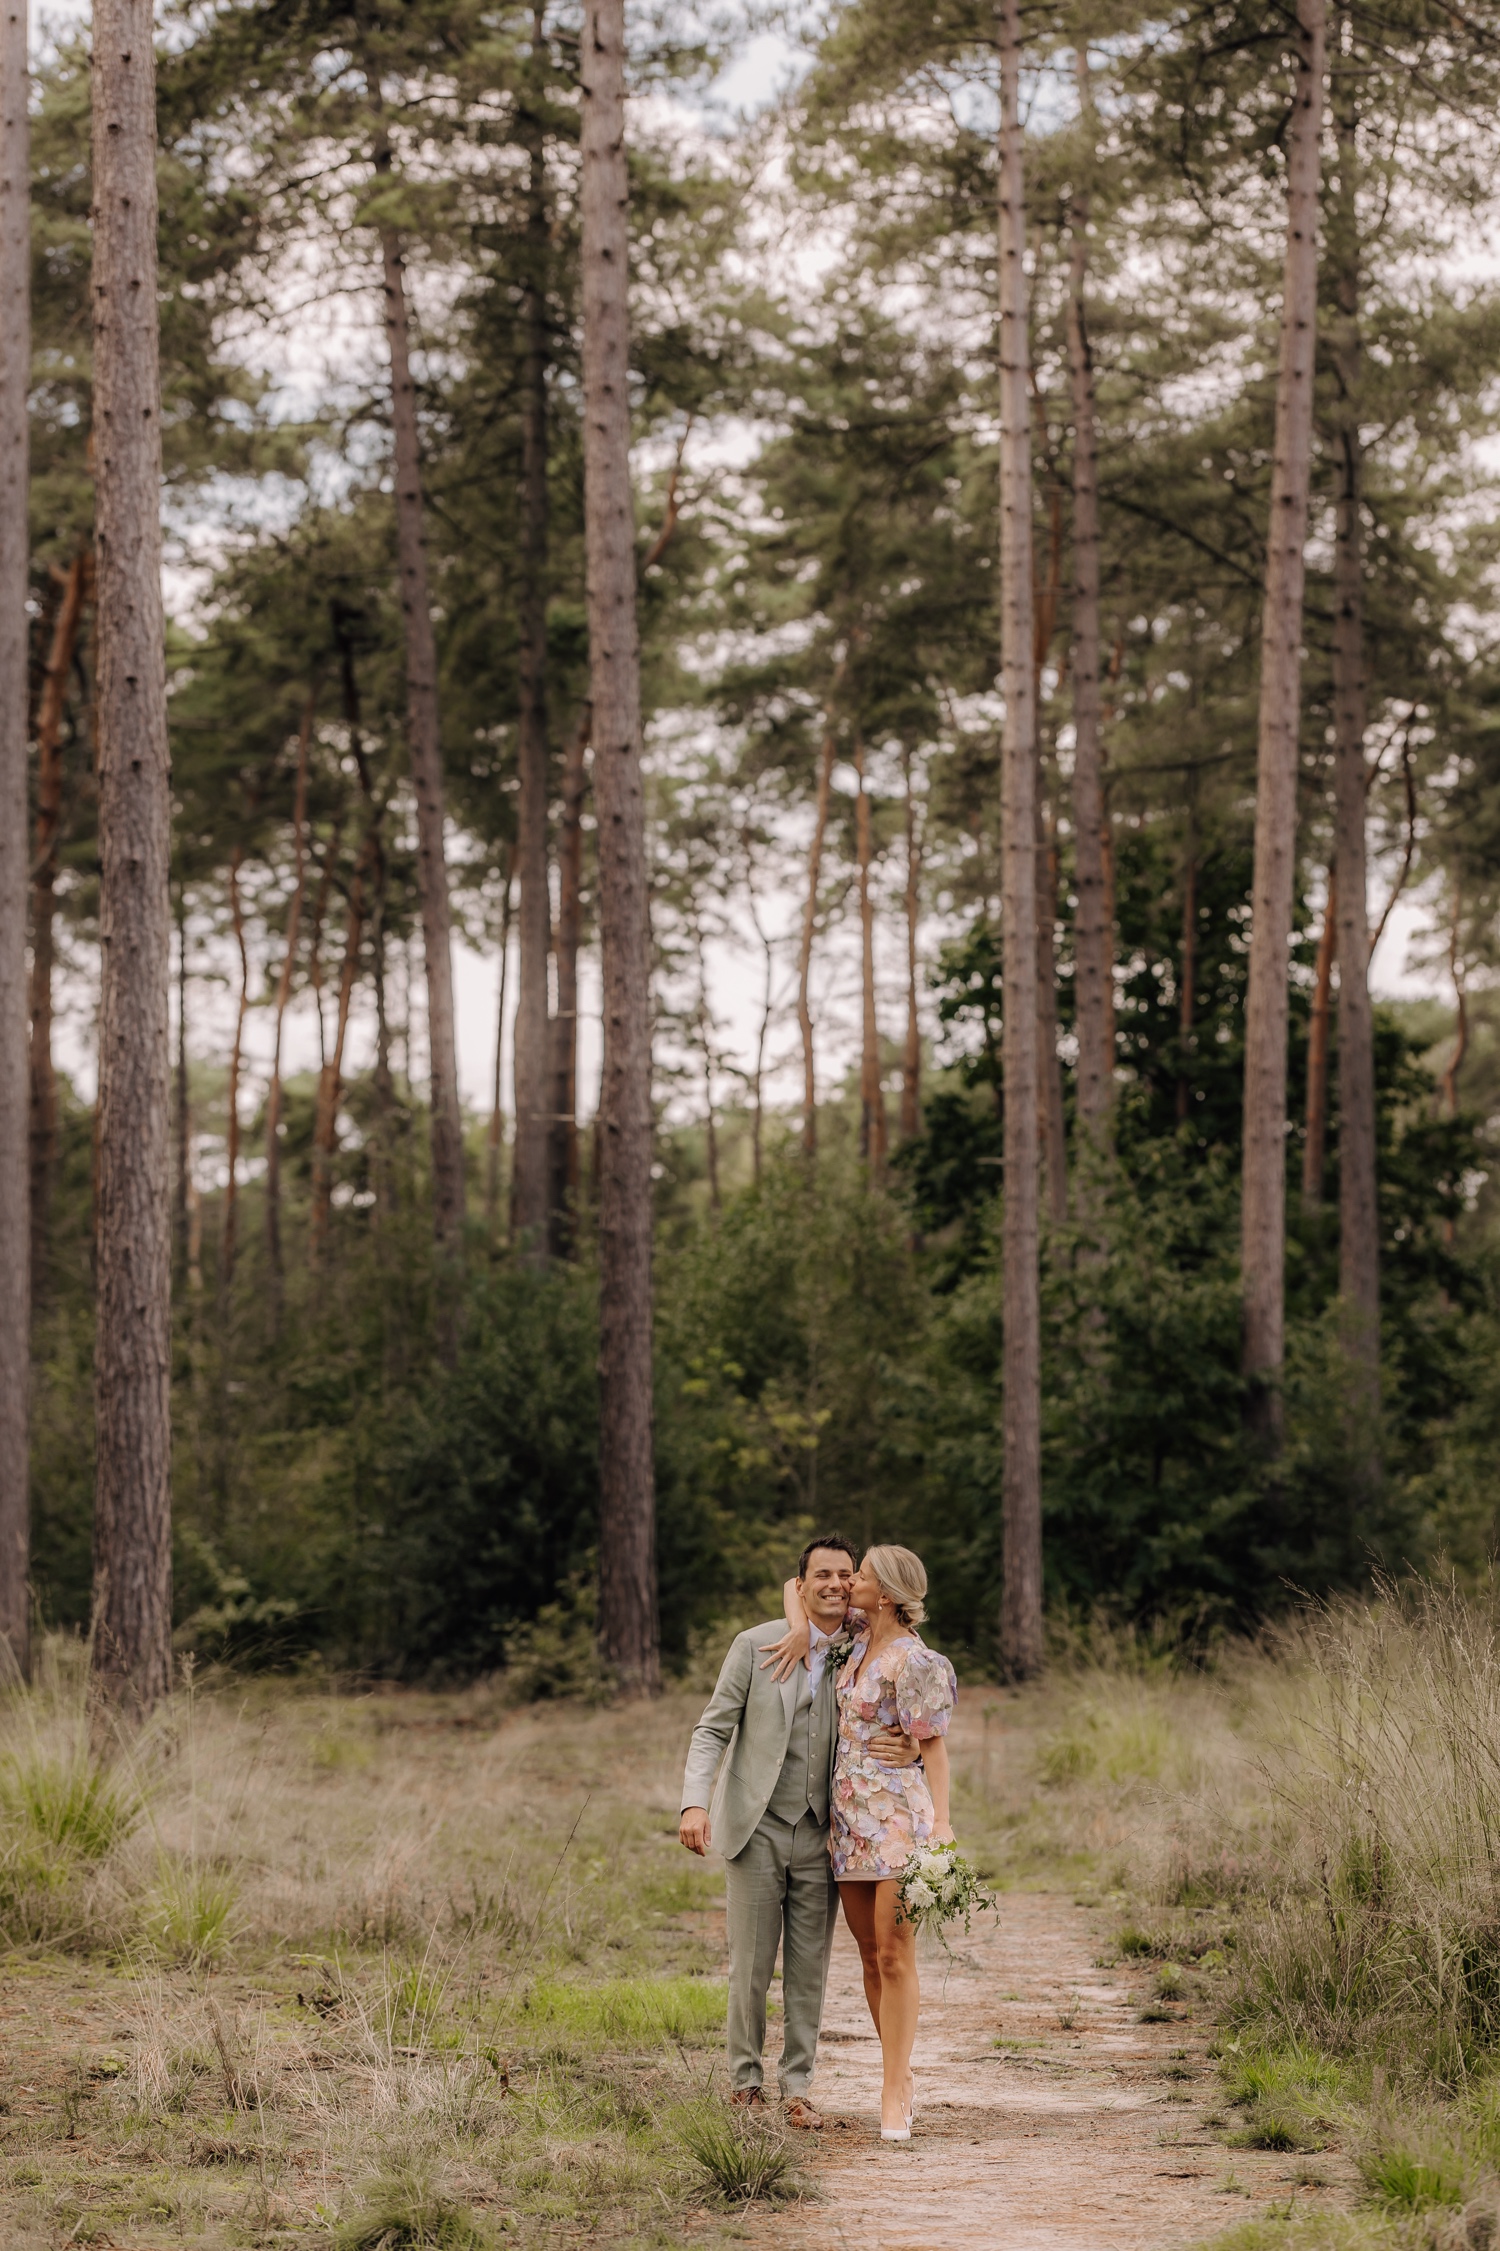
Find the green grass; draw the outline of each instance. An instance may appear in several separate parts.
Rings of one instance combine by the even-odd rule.
[[[163,1853],[159,1856],[157,1881],[142,1910],[142,1930],[150,1945],[168,1959],[206,1967],[223,1959],[233,1938],[241,1887],[232,1870]]]
[[[427,2172],[414,2166],[397,2167],[376,2180],[359,2199],[355,2211],[338,2225],[333,2239],[339,2251],[483,2251],[494,2239],[469,2206],[444,2193]]]
[[[1419,2212],[1438,2206],[1457,2207],[1465,2202],[1465,2182],[1460,2163],[1454,2158],[1418,2156],[1408,2149],[1397,2147],[1372,2154],[1361,2166],[1362,2177],[1373,2200],[1391,2212]]]
[[[681,1976],[614,1979],[599,1983],[542,1983],[533,1987],[520,2006],[521,2025],[545,2027],[566,2033],[581,2041],[625,2045],[672,2043],[699,2044],[718,2035],[725,2021],[728,1988],[721,1981]]]
[[[682,2145],[708,2182],[728,2201],[744,2203],[782,2200],[800,2193],[787,2137],[769,2124],[707,2096],[683,2112],[677,2129]]]
[[[48,1847],[57,1864],[101,1862],[134,1831],[144,1812],[137,1791],[81,1745],[51,1751],[40,1745],[9,1754],[0,1765],[0,1833],[22,1850]]]

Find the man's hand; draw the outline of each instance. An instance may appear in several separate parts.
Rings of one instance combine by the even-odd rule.
[[[711,1843],[710,1822],[708,1810],[702,1807],[690,1807],[683,1810],[680,1817],[679,1840],[683,1846],[701,1857],[706,1855]]]
[[[895,1729],[880,1728],[873,1732],[869,1740],[868,1749],[879,1764],[896,1768],[904,1768],[916,1764],[921,1756],[921,1744],[914,1739]]]

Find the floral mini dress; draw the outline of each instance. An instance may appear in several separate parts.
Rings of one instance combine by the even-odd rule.
[[[860,1670],[869,1636],[858,1637],[837,1681],[838,1732],[831,1800],[830,1849],[832,1872],[837,1880],[879,1880],[901,1876],[911,1856],[930,1840],[936,1822],[932,1798],[921,1764],[898,1769],[882,1765],[868,1750],[869,1737],[879,1728],[893,1728],[922,1741],[946,1734],[957,1694],[956,1676],[948,1660],[911,1633],[891,1643]]]

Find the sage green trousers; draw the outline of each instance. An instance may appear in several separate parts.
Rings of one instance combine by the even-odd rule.
[[[726,1910],[730,1968],[727,2041],[731,2086],[739,2091],[761,2087],[767,1995],[780,1947],[783,1959],[784,2031],[778,2083],[784,2101],[805,2093],[812,2078],[838,1902],[828,1857],[828,1829],[809,1809],[794,1826],[768,1810],[742,1851],[726,1864]]]

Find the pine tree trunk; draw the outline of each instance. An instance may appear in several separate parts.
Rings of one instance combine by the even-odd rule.
[[[242,848],[237,842],[231,856],[228,876],[232,929],[239,967],[239,990],[229,1066],[227,1096],[226,1181],[220,1249],[219,1287],[221,1320],[227,1316],[237,1260],[238,1170],[240,1143],[239,1091],[242,1061],[244,1028],[248,1009],[248,961],[239,877],[243,857]]]
[[[501,1166],[504,1138],[502,1058],[506,1011],[515,851],[507,850],[503,880],[496,1021],[496,1036],[491,1113],[487,1137],[485,1206],[486,1230],[492,1247],[496,1244],[500,1230]]]
[[[552,1064],[548,1010],[548,960],[552,933],[547,851],[548,773],[546,683],[548,522],[546,285],[548,236],[544,138],[539,118],[524,117],[521,129],[530,151],[523,301],[526,359],[522,390],[522,523],[519,673],[517,859],[519,879],[518,996],[514,1032],[514,1136],[512,1182],[512,1223],[517,1241],[526,1259],[544,1265],[549,1249]],[[534,21],[533,55],[541,45],[540,15]]]
[[[1178,992],[1179,1073],[1176,1090],[1176,1117],[1179,1125],[1187,1123],[1191,1114],[1192,1087],[1188,1069],[1193,1049],[1196,995],[1198,903],[1197,891],[1198,849],[1195,810],[1190,801],[1182,890],[1182,921]]]
[[[1037,913],[1037,980],[1039,1133],[1041,1137],[1049,1217],[1054,1225],[1065,1226],[1068,1216],[1068,1185],[1062,1060],[1059,1052],[1056,981],[1057,852],[1041,791],[1038,787],[1035,813]]]
[[[652,1079],[647,866],[633,501],[630,479],[628,236],[623,0],[585,0],[580,52],[582,95],[581,159],[583,388],[587,584],[595,795],[597,804],[604,1033],[599,1180],[601,1456],[599,1636],[601,1651],[625,1695],[654,1694],[660,1687],[653,1448],[652,1249]]]
[[[55,619],[36,719],[36,816],[32,879],[32,952],[29,1119],[31,1303],[38,1310],[46,1298],[49,1267],[51,1203],[58,1159],[59,1113],[52,1046],[55,900],[63,784],[61,740],[67,688],[88,588],[90,557],[87,548],[80,548],[67,572]]]
[[[313,995],[317,1019],[320,1069],[326,1064],[327,1055],[322,976],[322,943],[341,839],[343,814],[341,809],[335,819],[328,842],[321,856],[319,885],[315,894],[309,945],[309,982]]]
[[[177,1040],[177,1063],[175,1075],[174,1196],[173,1226],[174,1262],[174,1287],[186,1279],[190,1198],[191,1116],[188,1070],[187,1023],[187,911],[184,887],[179,883],[176,910],[178,975]]]
[[[1002,906],[1004,975],[1003,1438],[1002,1495],[1004,1580],[1000,1638],[1003,1669],[1013,1680],[1033,1676],[1043,1663],[1040,1426],[1040,1333],[1038,1229],[1036,854],[1037,747],[1033,637],[1028,305],[1024,266],[1025,234],[1023,143],[1020,109],[1021,34],[1019,0],[1000,0],[1001,84],[999,222],[1001,632],[1005,706],[1002,758]]]
[[[716,1108],[714,1094],[716,1059],[713,1043],[713,1025],[708,998],[705,952],[701,927],[694,922],[699,985],[697,1019],[703,1058],[705,1114],[705,1161],[710,1213],[717,1220],[722,1208]]]
[[[465,1204],[464,1156],[457,1067],[450,906],[445,851],[444,783],[440,739],[437,663],[424,536],[424,507],[415,390],[410,368],[408,315],[401,248],[396,234],[388,228],[381,231],[386,329],[391,370],[398,559],[405,638],[408,736],[417,810],[417,870],[428,1000],[433,1221],[439,1248],[450,1260],[461,1255]],[[450,1301],[441,1309],[440,1330],[451,1327],[454,1308]],[[381,148],[376,157],[377,171],[390,171],[390,151]]]
[[[912,757],[909,749],[903,754],[906,858],[905,910],[907,961],[907,1020],[903,1064],[900,1129],[903,1142],[916,1138],[921,1129],[921,1035],[918,1008],[918,955],[921,849],[912,784]]]
[[[161,467],[153,20],[147,0],[95,0],[92,44],[94,436],[96,475],[97,758],[99,794],[101,983],[99,1041],[93,1665],[107,1694],[145,1710],[169,1690],[171,1674],[170,1407],[170,810],[159,506]]]
[[[864,741],[855,741],[854,763],[859,785],[856,806],[856,829],[862,952],[862,1010],[860,1156],[877,1183],[884,1175],[887,1153],[887,1123],[884,1102],[876,1000],[874,956],[874,908],[870,882],[873,851],[870,799],[866,786]]]
[[[1339,191],[1333,207],[1331,244],[1337,312],[1333,357],[1339,388],[1333,650],[1335,801],[1335,860],[1338,872],[1338,1032],[1340,1223],[1339,1283],[1341,1338],[1349,1372],[1349,1428],[1368,1494],[1379,1487],[1380,1293],[1373,1028],[1369,983],[1366,834],[1366,668],[1363,613],[1363,544],[1359,407],[1361,363],[1359,242],[1356,203],[1356,86],[1354,70],[1340,67],[1333,74],[1333,93],[1339,156]]]
[[[818,893],[830,802],[832,774],[836,750],[836,735],[830,719],[820,749],[813,834],[809,853],[807,889],[799,951],[798,974],[798,1018],[801,1036],[804,1081],[802,1146],[809,1161],[817,1155],[817,1124],[815,1058],[810,995],[811,959],[818,912]]]
[[[1309,1214],[1322,1207],[1329,1083],[1329,1041],[1333,970],[1336,949],[1338,884],[1336,862],[1328,872],[1328,894],[1316,961],[1314,993],[1310,1012],[1302,1183],[1302,1204]]]
[[[28,867],[28,544],[30,332],[29,91],[28,22],[25,0],[8,0],[0,14],[0,1674],[29,1670],[29,1472],[31,1227],[26,946]]]
[[[1243,1369],[1250,1383],[1250,1425],[1271,1448],[1279,1448],[1282,1423],[1279,1381],[1284,1355],[1285,1232],[1289,938],[1295,882],[1301,642],[1310,474],[1316,320],[1318,198],[1325,69],[1325,0],[1298,0],[1295,97],[1288,147],[1288,216],[1261,670],[1251,942],[1246,1023],[1242,1227]]]
[[[273,1335],[279,1330],[284,1294],[284,1272],[280,1222],[280,1164],[281,1062],[284,1019],[295,970],[306,876],[306,811],[309,756],[316,705],[316,689],[308,696],[299,737],[293,816],[294,842],[294,887],[288,913],[285,951],[275,999],[273,1056],[266,1112],[265,1216],[269,1297]]]
[[[553,1024],[552,1177],[550,1204],[553,1256],[566,1257],[573,1247],[580,1191],[580,1173],[577,1104],[578,964],[582,940],[583,810],[587,792],[587,756],[592,712],[586,703],[565,755],[558,845],[559,899],[555,953],[556,975],[556,1011]]]
[[[1068,347],[1073,426],[1073,593],[1071,661],[1075,739],[1072,796],[1075,837],[1075,1009],[1078,1055],[1075,1086],[1077,1117],[1083,1132],[1101,1152],[1110,1146],[1113,1108],[1113,942],[1106,878],[1100,678],[1100,584],[1098,470],[1094,375],[1086,319],[1088,199],[1080,196],[1072,207]],[[1084,117],[1093,120],[1087,51],[1079,49],[1075,60]]]
[[[343,1088],[342,1065],[352,999],[358,972],[364,925],[364,886],[377,847],[373,826],[368,829],[351,877],[344,950],[337,997],[334,1036],[329,1054],[320,1074],[314,1124],[312,1220],[313,1263],[319,1271],[326,1269],[331,1220],[333,1169],[338,1143],[338,1118]]]

